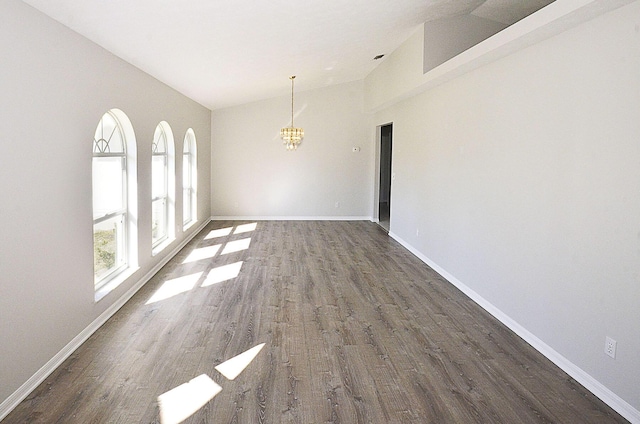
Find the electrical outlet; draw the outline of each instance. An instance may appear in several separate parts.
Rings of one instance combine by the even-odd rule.
[[[340,202],[338,201],[336,202],[335,203],[335,208],[340,208]]]
[[[416,229],[416,236],[419,236],[419,229]]]
[[[612,358],[615,358],[617,342],[611,338],[607,336],[606,338],[605,345],[605,353]]]

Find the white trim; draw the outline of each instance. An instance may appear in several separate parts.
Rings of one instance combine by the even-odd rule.
[[[198,222],[194,219],[188,222],[189,223],[184,224],[183,232],[185,232],[187,231]],[[210,219],[211,221],[211,218]]]
[[[389,236],[395,240],[461,291],[489,313],[505,325],[548,359],[581,384],[588,390],[633,424],[640,424],[640,412],[593,377],[549,346],[525,328],[473,290],[424,255],[407,242],[394,233],[389,232]]]
[[[0,404],[0,421],[5,418],[8,414],[34,390],[99,328],[125,304],[142,287],[170,260],[210,222],[205,220],[196,231],[189,235],[164,258],[158,263],[121,297],[117,300],[55,355],[12,394]]]
[[[139,266],[134,268],[127,268],[108,281],[97,290],[95,292],[94,297],[94,301],[98,302],[123,283],[135,273],[139,270]]]
[[[172,238],[166,238],[160,243],[156,246],[152,248],[152,256],[156,256],[160,253],[171,244],[175,241],[175,237],[170,237]]]
[[[213,216],[209,219],[213,221],[220,221],[224,220],[231,221],[249,221],[247,220],[256,221],[369,221],[373,218],[369,216]]]

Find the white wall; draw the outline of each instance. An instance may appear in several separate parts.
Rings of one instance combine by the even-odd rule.
[[[305,136],[297,151],[286,151],[279,136],[280,128],[290,124],[290,96],[282,97],[214,111],[212,115],[212,212],[214,216],[278,218],[283,217],[308,218],[371,218],[373,200],[370,188],[373,180],[373,130],[368,123],[369,117],[363,113],[363,81],[295,93],[295,126],[304,128]],[[352,152],[352,147],[361,147],[359,152]]]
[[[472,15],[461,15],[428,22],[424,24],[424,40],[423,69],[425,73],[482,41],[504,29],[507,25]]]
[[[404,43],[391,54],[386,56],[382,62],[366,77],[364,94],[365,110],[369,111],[379,110],[393,103],[397,97],[398,93],[407,93],[420,84],[423,77],[424,29],[422,24]]]
[[[492,305],[508,319],[544,345],[593,379],[593,385],[611,398],[634,419],[640,421],[640,307],[640,83],[640,1],[617,9],[378,112],[374,124],[393,122],[394,134],[391,234]],[[615,361],[604,354],[605,335],[618,341],[618,352]]]
[[[191,235],[182,233],[181,189],[177,194],[177,240],[162,253],[152,258],[151,251],[150,167],[152,138],[156,125],[164,119],[171,125],[176,143],[176,151],[181,153],[184,134],[191,126],[197,137],[199,157],[199,220],[204,223],[210,216],[210,111],[183,96],[35,10],[16,0],[0,1],[0,152],[0,344],[0,405],[46,363],[155,266],[175,247]],[[118,108],[128,114],[136,134],[138,147],[139,255],[140,270],[100,302],[94,302],[93,273],[91,167],[93,133],[102,115],[111,108]],[[178,188],[181,183],[182,163],[180,154],[176,165]]]

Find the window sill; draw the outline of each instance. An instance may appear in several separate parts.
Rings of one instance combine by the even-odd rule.
[[[138,271],[139,267],[130,267],[125,270],[116,276],[95,292],[95,298],[94,296],[95,303],[99,301],[116,288],[130,277],[137,271]]]
[[[168,238],[158,245],[152,249],[152,256],[155,256],[163,250],[173,242],[175,241],[175,238]]]
[[[185,224],[183,224],[183,231],[186,231],[198,222],[197,220],[193,220]]]

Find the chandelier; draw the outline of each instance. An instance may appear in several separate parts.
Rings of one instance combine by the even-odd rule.
[[[280,135],[287,150],[296,150],[301,141],[304,136],[304,130],[301,128],[295,128],[293,123],[294,113],[294,83],[295,75],[290,77],[291,83],[291,126],[280,129]]]

